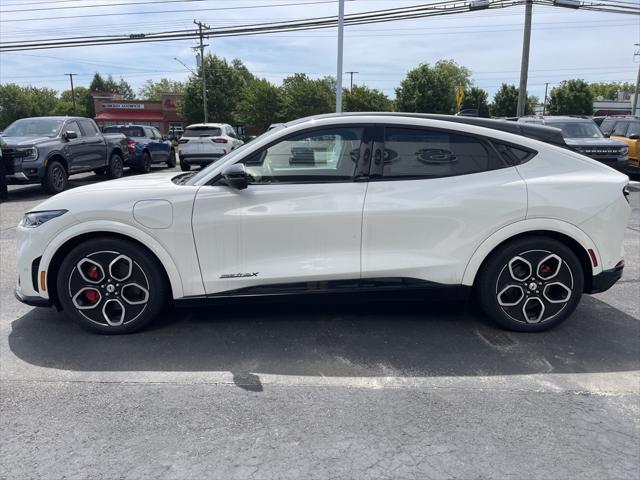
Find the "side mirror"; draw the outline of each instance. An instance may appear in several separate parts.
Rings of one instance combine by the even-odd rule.
[[[246,189],[248,185],[248,181],[247,174],[245,169],[245,165],[241,163],[236,163],[226,168],[222,173],[222,175],[228,186],[238,190]]]
[[[73,131],[67,131],[64,133],[64,137],[66,140],[70,140],[78,138],[77,132]]]
[[[628,138],[632,140],[638,140],[640,139],[640,135],[638,134],[632,134],[631,136],[630,134]]]

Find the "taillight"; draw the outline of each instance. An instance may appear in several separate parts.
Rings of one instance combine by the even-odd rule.
[[[182,138],[177,142],[180,144],[184,144],[188,143],[189,140],[187,139],[182,139]]]
[[[126,141],[127,143],[127,148],[129,152],[130,153],[131,153],[135,152],[136,148],[136,142],[133,140],[129,138],[128,137]]]
[[[229,142],[224,138],[211,138],[212,142],[217,143],[225,144]]]

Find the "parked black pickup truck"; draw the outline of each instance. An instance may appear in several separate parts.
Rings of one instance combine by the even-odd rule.
[[[65,189],[69,175],[90,171],[113,178],[121,177],[128,152],[125,135],[119,134],[102,134],[92,119],[77,117],[50,117],[21,118],[8,126],[2,134],[2,160],[5,164],[5,176],[9,184],[41,183],[47,193],[55,194]]]

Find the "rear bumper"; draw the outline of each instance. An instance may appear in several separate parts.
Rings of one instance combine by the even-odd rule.
[[[185,162],[191,165],[207,165],[211,163],[216,161],[225,155],[222,153],[192,154],[184,153],[180,153],[179,156],[181,162]]]
[[[601,293],[611,288],[622,276],[624,268],[624,261],[620,261],[613,269],[605,270],[592,277],[591,288],[586,293],[590,294]]]

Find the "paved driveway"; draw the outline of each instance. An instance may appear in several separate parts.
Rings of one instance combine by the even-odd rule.
[[[112,337],[87,334],[53,310],[32,309],[15,301],[12,292],[15,273],[15,225],[23,214],[44,198],[37,187],[12,188],[11,201],[1,205],[0,364],[0,479],[63,478],[323,479],[340,478],[376,479],[485,478],[595,479],[640,478],[640,187],[632,186],[633,218],[626,235],[627,267],[623,280],[607,293],[585,297],[572,320],[545,334],[506,333],[484,322],[472,305],[346,298],[302,302],[289,300],[229,302],[207,309],[169,311],[150,329],[135,335]],[[73,181],[73,185],[96,181],[92,175]]]

